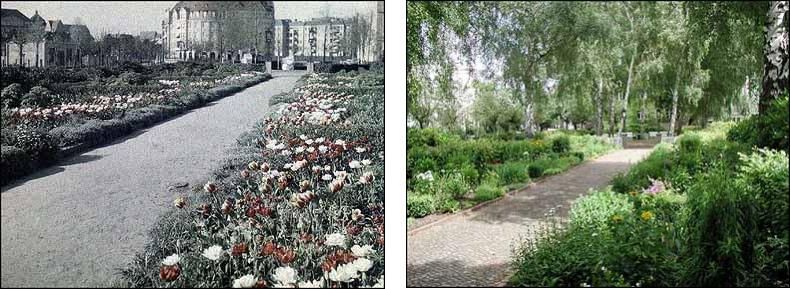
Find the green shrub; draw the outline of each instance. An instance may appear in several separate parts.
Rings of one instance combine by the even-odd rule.
[[[552,146],[551,147],[553,152],[558,153],[560,154],[569,152],[570,148],[570,140],[568,136],[566,135],[562,135],[555,137],[551,142]]]
[[[430,214],[436,211],[436,206],[437,200],[433,195],[427,194],[417,194],[407,193],[407,211],[408,217],[422,217]]]
[[[481,184],[476,188],[474,192],[476,201],[482,202],[498,198],[505,194],[504,189],[498,186],[494,183],[490,183],[486,182]]]
[[[790,152],[790,142],[788,139],[790,132],[790,123],[787,122],[790,117],[788,102],[788,96],[783,96],[774,101],[764,115],[755,115],[739,122],[731,129],[727,135],[728,140],[742,143],[748,146],[754,146],[785,150]]]
[[[592,227],[577,226],[564,230],[553,224],[538,230],[536,239],[528,239],[516,253],[514,274],[509,281],[509,287],[629,287],[633,286],[658,287],[672,287],[676,282],[679,269],[674,259],[674,253],[663,239],[666,234],[667,229],[654,220],[645,221],[637,214],[631,213],[621,217],[622,221],[612,225],[611,229],[602,230]]]
[[[784,152],[761,150],[748,156],[743,155],[743,164],[737,173],[732,171],[729,167],[721,165],[709,172],[704,173],[688,191],[688,215],[683,221],[689,232],[686,249],[684,253],[685,265],[688,269],[684,275],[685,285],[692,286],[735,286],[764,287],[787,283],[790,277],[788,273],[788,215],[788,158]]]
[[[576,201],[569,212],[570,219],[573,226],[578,226],[590,228],[595,228],[599,229],[604,228],[610,223],[610,218],[614,215],[618,214],[624,216],[632,211],[634,207],[633,203],[629,199],[628,195],[616,193],[611,191],[600,191],[591,194]]]
[[[529,177],[535,179],[533,178],[538,178],[542,176],[545,168],[537,164],[534,163],[529,165],[527,169]]]
[[[527,170],[528,164],[524,162],[506,162],[506,163],[496,166],[495,170],[497,174],[501,179],[501,185],[506,185],[520,183],[524,183],[529,182],[530,178]]]
[[[463,197],[469,190],[469,186],[465,181],[462,175],[458,173],[454,173],[441,177],[438,181],[438,185],[440,188],[440,193],[445,194],[450,197],[456,199]]]
[[[640,190],[646,187],[650,184],[650,179],[666,179],[670,171],[673,167],[672,157],[673,153],[671,146],[663,144],[656,147],[652,153],[646,158],[635,165],[626,173],[617,174],[611,182],[613,191],[620,193],[626,193]]]
[[[459,171],[463,177],[468,183],[473,184],[477,184],[479,181],[479,173],[477,169],[473,166],[470,164],[465,164],[465,165],[460,166]]]

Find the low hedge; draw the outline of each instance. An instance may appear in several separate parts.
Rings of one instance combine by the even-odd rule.
[[[92,147],[106,144],[116,139],[127,135],[137,130],[148,127],[193,108],[197,108],[207,103],[233,94],[251,86],[272,78],[267,74],[262,76],[256,77],[239,85],[226,85],[210,89],[207,93],[196,92],[181,98],[177,106],[171,105],[155,105],[134,109],[126,112],[119,118],[107,120],[92,119],[84,122],[75,122],[62,125],[43,133],[34,133],[36,137],[28,136],[30,131],[36,132],[28,129],[14,130],[4,129],[3,144],[3,155],[2,184],[4,185],[15,179],[28,174],[34,170],[54,163],[59,158],[67,155],[57,155],[61,148],[73,146]],[[6,145],[22,143],[20,147],[8,150],[8,157],[10,166],[6,166]],[[18,149],[22,150],[28,157],[19,156]],[[10,138],[4,134],[12,131],[15,136]],[[53,145],[45,145],[48,141]],[[27,161],[25,165],[18,163]],[[44,138],[44,142],[37,140]]]
[[[16,178],[31,172],[34,161],[24,150],[14,146],[7,146],[3,145],[1,148],[0,159],[0,174],[2,174],[2,185],[5,185],[11,179]]]

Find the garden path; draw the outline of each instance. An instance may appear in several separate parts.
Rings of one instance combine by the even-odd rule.
[[[620,149],[579,165],[561,174],[548,177],[513,194],[509,194],[502,198],[477,210],[467,210],[437,222],[413,229],[408,233],[407,250],[407,287],[492,287],[505,286],[506,279],[510,276],[509,266],[512,259],[512,250],[525,238],[529,236],[531,231],[551,208],[556,208],[555,216],[566,216],[572,201],[584,194],[591,188],[599,188],[605,186],[616,173],[625,171],[648,154],[652,149]]]
[[[201,179],[205,179],[216,164],[235,143],[236,138],[264,116],[271,96],[291,89],[303,72],[275,72],[272,79],[160,124],[113,143],[64,160],[55,166],[45,169],[3,188],[1,196],[2,216],[2,287],[86,287],[107,286],[117,277],[116,270],[131,261],[134,254],[141,250],[148,239],[147,233],[160,214],[171,208],[176,194],[167,188],[177,182],[194,184]]]

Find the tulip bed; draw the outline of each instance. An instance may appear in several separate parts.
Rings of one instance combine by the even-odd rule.
[[[370,72],[309,75],[291,92],[272,98],[273,113],[239,138],[238,144],[205,184],[194,188],[189,193],[174,195],[174,208],[162,216],[151,232],[151,240],[128,267],[122,270],[121,286],[146,287],[382,287],[384,275],[384,139],[383,74]]]
[[[115,71],[119,75],[94,75],[89,82],[77,77],[83,71],[54,73],[60,77],[52,80],[37,69],[26,70],[15,68],[3,68],[4,84],[10,81],[19,81],[7,85],[2,92],[2,171],[2,185],[37,168],[53,164],[58,158],[78,150],[103,144],[142,128],[152,125],[167,118],[210,102],[271,78],[269,74],[257,71],[256,67],[239,66],[235,68],[228,67],[221,71],[210,70],[197,75],[173,73],[162,67],[147,68],[144,73]],[[39,77],[29,81],[28,77]],[[53,82],[59,79],[65,82]]]

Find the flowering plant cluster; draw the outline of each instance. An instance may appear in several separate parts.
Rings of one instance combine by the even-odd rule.
[[[38,121],[57,120],[75,116],[83,118],[102,118],[134,108],[144,107],[157,104],[170,104],[171,100],[178,96],[180,92],[193,89],[203,89],[221,85],[234,84],[249,80],[261,74],[259,71],[254,73],[245,73],[230,76],[210,82],[206,81],[159,80],[158,84],[163,87],[157,93],[147,92],[107,95],[97,95],[81,97],[83,101],[58,104],[47,107],[26,107],[10,109],[9,123]]]
[[[340,90],[339,78],[347,75],[308,75],[302,87],[292,91],[294,102],[282,104],[284,108],[266,118],[253,133],[245,134],[239,142],[248,151],[234,167],[215,177],[193,193],[176,196],[174,201],[179,221],[188,232],[158,237],[167,240],[154,243],[177,243],[172,247],[159,249],[161,264],[132,264],[146,267],[147,277],[163,270],[168,272],[132,286],[271,287],[382,287],[384,278],[383,127],[354,126],[358,118],[372,114],[369,110],[383,110],[383,86],[370,87],[359,91],[368,92],[355,97]],[[305,113],[314,109],[338,114],[336,121],[315,123],[303,121]],[[177,270],[163,262],[176,253],[181,262]],[[332,103],[332,108],[320,109],[321,103]],[[127,273],[126,280],[136,280],[133,274]],[[371,106],[371,99],[378,99],[378,105]]]

